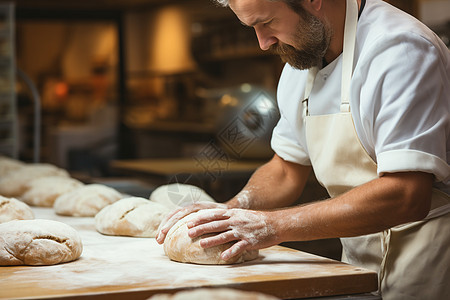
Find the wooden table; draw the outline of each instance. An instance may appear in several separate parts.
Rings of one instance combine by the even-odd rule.
[[[88,298],[105,299],[145,299],[157,293],[173,293],[180,290],[203,287],[225,287],[257,291],[277,296],[281,298],[299,298],[366,293],[377,289],[377,277],[376,273],[339,262],[284,247],[276,246],[261,250],[257,260],[237,265],[227,265],[223,266],[186,264],[170,261],[165,255],[162,246],[157,244],[153,238],[140,238],[107,236],[96,232],[93,218],[64,217],[55,215],[51,208],[33,208],[36,218],[52,219],[66,223],[77,229],[82,238],[84,248],[81,258],[73,262],[50,266],[24,266],[0,267],[0,298],[13,299],[35,299],[64,297],[68,299],[84,299]]]
[[[117,160],[110,163],[110,167],[126,176],[135,177],[157,186],[169,183],[183,183],[195,185],[202,188],[213,197],[216,201],[221,202],[228,200],[239,192],[257,168],[263,165],[268,160],[235,160],[230,158],[216,159],[205,159],[201,156],[190,158],[152,159]]]
[[[238,176],[240,175],[249,177],[255,170],[266,162],[261,160],[234,160],[230,158],[218,159],[203,159],[200,157],[186,158],[160,159],[143,159],[121,160],[116,160],[111,162],[110,166],[114,169],[136,174],[143,174],[169,178],[176,175],[186,174],[200,176],[211,177],[218,176],[216,177]]]

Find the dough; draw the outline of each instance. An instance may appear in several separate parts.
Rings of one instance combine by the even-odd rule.
[[[23,220],[34,219],[34,215],[30,207],[26,204],[14,198],[7,198],[0,195],[0,223],[3,223],[14,220]]]
[[[20,198],[21,200],[30,205],[45,207],[52,207],[57,197],[63,194],[71,191],[84,185],[83,183],[75,179],[67,177],[50,176],[35,179],[29,182],[26,186],[27,191]]]
[[[201,264],[228,264],[241,263],[245,261],[256,259],[259,253],[257,250],[246,251],[241,255],[233,257],[226,261],[220,259],[220,254],[227,249],[231,247],[232,242],[209,248],[202,248],[200,245],[200,239],[208,236],[212,236],[213,234],[206,235],[192,239],[188,235],[188,229],[186,223],[200,214],[209,213],[215,209],[206,209],[188,215],[176,223],[169,231],[164,242],[164,250],[167,256],[172,260],[182,262]]]
[[[0,178],[2,178],[11,172],[19,169],[24,166],[25,166],[25,163],[19,161],[8,157],[2,156],[0,156]]]
[[[50,220],[36,219],[34,220],[16,220],[0,224],[0,266],[11,265],[50,265],[72,261],[80,257],[82,250],[82,243],[78,232],[67,224]]]
[[[27,184],[32,180],[36,178],[51,176],[69,177],[68,172],[53,165],[49,164],[28,164],[14,171],[12,171],[5,176],[0,179],[0,195],[7,197],[18,197],[26,192]]]
[[[93,217],[102,209],[108,205],[109,205],[124,197],[119,192],[114,189],[104,185],[98,184],[90,184],[78,188],[60,196],[56,199],[53,206],[56,213],[62,215],[82,217]]]
[[[152,192],[150,196],[150,200],[160,203],[172,209],[177,208],[181,206],[187,206],[196,202],[216,202],[205,191],[198,187],[191,185],[185,184],[175,183],[161,186],[157,188]]]
[[[250,291],[243,291],[235,289],[227,288],[201,288],[197,289],[179,292],[173,295],[169,294],[158,294],[148,299],[151,300],[194,300],[203,299],[226,300],[234,299],[245,300],[275,300],[280,299],[273,296],[267,295],[262,293]]]
[[[139,237],[154,237],[156,236],[159,225],[166,214],[170,212],[170,210],[161,204],[138,197],[131,197],[122,199],[103,208],[95,217],[95,223],[97,231],[104,234],[111,235],[115,235]]]

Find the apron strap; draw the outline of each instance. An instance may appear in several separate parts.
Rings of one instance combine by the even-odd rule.
[[[343,53],[342,75],[341,88],[341,112],[349,112],[350,110],[349,96],[350,92],[350,85],[353,71],[354,55],[356,41],[356,37],[358,14],[358,5],[356,0],[346,0],[346,13],[344,34]]]
[[[356,0],[346,0],[346,12],[344,33],[343,54],[342,78],[341,87],[341,112],[350,112],[350,107],[349,102],[350,86],[353,69],[354,53],[356,41],[356,35],[358,16],[358,5]],[[313,87],[315,77],[319,70],[317,66],[309,69],[308,76],[305,88],[303,104],[303,116],[309,116],[308,107],[308,100]]]

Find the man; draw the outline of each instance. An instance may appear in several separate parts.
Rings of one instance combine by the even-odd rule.
[[[261,50],[273,49],[287,62],[280,79],[277,96],[281,117],[273,133],[272,147],[276,153],[272,160],[257,170],[241,192],[225,204],[196,204],[173,212],[162,226],[157,240],[161,244],[171,226],[185,215],[203,208],[222,207],[215,214],[197,218],[188,223],[191,238],[212,232],[217,235],[202,239],[201,244],[205,248],[231,241],[235,242],[232,247],[222,253],[222,258],[227,259],[247,249],[259,249],[287,241],[304,241],[327,238],[340,237],[343,244],[343,260],[378,272],[382,299],[444,299],[450,297],[450,229],[450,169],[449,164],[450,100],[450,54],[444,44],[420,22],[380,0],[228,0],[220,0],[231,8],[242,23],[255,29]],[[311,169],[330,194],[331,199],[288,208],[301,194]]]

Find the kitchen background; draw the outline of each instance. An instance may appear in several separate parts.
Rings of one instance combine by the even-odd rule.
[[[107,0],[98,1],[19,0],[0,2],[0,152],[27,162],[37,161],[55,164],[88,181],[110,178],[131,178],[139,180],[139,186],[151,189],[156,184],[152,179],[124,172],[111,167],[111,162],[118,160],[192,158],[207,154],[223,160],[263,162],[272,156],[269,144],[271,128],[276,124],[276,109],[270,105],[275,102],[275,89],[283,65],[277,56],[260,50],[253,29],[242,26],[229,9],[219,7],[210,0]],[[450,32],[450,0],[394,0],[389,2],[414,15],[432,28],[449,46]],[[217,200],[224,201],[242,188],[251,173],[234,178],[225,176],[227,165],[208,181],[199,181]],[[244,135],[238,148],[228,149],[220,135],[237,117],[241,122],[239,126],[252,136]],[[311,176],[308,190],[298,202],[310,201],[328,197],[325,192]],[[319,255],[334,257],[338,255],[337,246],[328,247],[329,241],[325,245],[312,246]],[[261,97],[265,109],[249,107]],[[40,105],[36,105],[36,95],[40,100]]]

